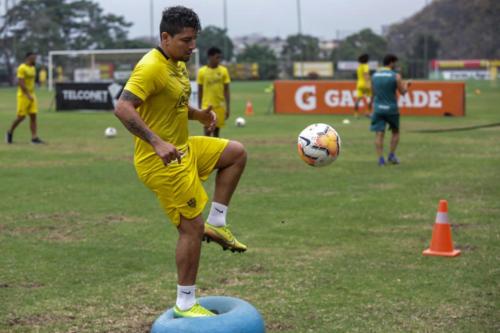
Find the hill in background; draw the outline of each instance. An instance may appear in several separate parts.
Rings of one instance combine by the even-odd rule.
[[[388,48],[392,52],[409,57],[418,57],[426,53],[425,58],[458,59],[486,58],[491,59],[500,59],[500,0],[435,0],[419,12],[400,23],[394,24],[389,27],[387,32]]]

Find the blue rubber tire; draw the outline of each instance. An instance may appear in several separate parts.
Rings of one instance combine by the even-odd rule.
[[[262,316],[252,305],[245,301],[237,298],[218,296],[211,296],[198,299],[199,303],[206,308],[215,311],[218,315],[211,317],[185,318],[174,318],[172,309],[168,310],[155,320],[150,333],[250,333],[265,333],[265,325]]]

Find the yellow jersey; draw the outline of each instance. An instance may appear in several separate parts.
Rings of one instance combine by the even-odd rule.
[[[360,64],[357,69],[357,87],[360,88],[364,88],[368,86],[367,82],[365,78],[365,75],[368,74],[369,76],[369,65],[367,64]]]
[[[25,86],[28,91],[31,95],[33,95],[35,90],[35,85],[36,71],[35,66],[31,66],[26,64],[25,62],[18,67],[17,72],[17,78],[20,79],[24,79]],[[25,96],[21,88],[21,87],[18,86],[17,92],[17,96],[20,97],[25,97]]]
[[[187,69],[185,63],[180,61],[176,62],[166,56],[160,48],[155,48],[143,56],[134,69],[124,89],[132,93],[144,102],[136,110],[149,128],[163,140],[172,144],[181,152],[186,151],[188,140],[188,104],[191,88]],[[150,172],[155,168],[163,165],[150,144],[135,136],[135,143],[134,162],[137,172],[141,174]]]
[[[230,77],[226,67],[219,65],[215,69],[208,66],[204,66],[199,69],[197,79],[197,83],[203,87],[202,104],[202,108],[207,108],[210,104],[214,109],[225,108],[226,104],[224,93],[224,85],[230,83]]]

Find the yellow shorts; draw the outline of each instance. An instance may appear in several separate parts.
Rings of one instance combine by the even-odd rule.
[[[29,114],[36,114],[38,111],[38,106],[37,99],[35,95],[33,95],[33,101],[29,100],[26,96],[19,96],[18,94],[17,99],[17,115],[20,116],[25,116]]]
[[[213,170],[222,153],[227,146],[229,141],[225,139],[201,136],[189,137],[187,148],[182,157],[180,165],[177,161],[171,162],[168,166],[164,166],[160,158],[156,156],[152,163],[156,164],[148,174],[141,174],[138,172],[139,177],[144,183],[149,188],[156,194],[163,208],[173,224],[179,226],[181,215],[188,219],[193,219],[202,213],[208,200],[208,196],[201,182],[206,180]]]
[[[362,96],[370,97],[371,99],[372,93],[371,88],[361,87],[357,87],[356,92],[356,97],[359,98],[364,97]]]
[[[218,107],[220,108],[214,108],[213,110],[215,113],[217,118],[216,121],[216,127],[220,128],[224,127],[225,123],[226,110],[224,108]]]

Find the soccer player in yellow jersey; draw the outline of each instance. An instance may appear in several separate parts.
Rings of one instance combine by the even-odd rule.
[[[17,94],[17,116],[6,134],[6,141],[8,144],[12,144],[14,131],[19,124],[24,120],[28,114],[30,118],[30,126],[32,138],[31,141],[34,144],[40,144],[45,143],[37,136],[37,116],[38,108],[37,99],[35,93],[35,83],[36,71],[35,64],[37,55],[32,52],[28,52],[25,57],[25,61],[18,67],[17,72],[18,85]]]
[[[181,6],[169,7],[163,12],[160,27],[161,44],[146,54],[136,65],[116,105],[115,114],[135,137],[134,165],[139,178],[155,193],[167,215],[178,230],[179,236],[175,253],[178,277],[177,298],[173,313],[177,317],[189,317],[210,316],[215,315],[195,301],[195,283],[198,270],[202,239],[212,240],[233,251],[242,252],[248,247],[236,240],[226,225],[226,217],[229,203],[246,163],[246,151],[239,142],[219,138],[188,136],[188,120],[197,120],[210,129],[215,126],[216,118],[210,107],[202,110],[189,106],[190,84],[185,64],[195,48],[197,35],[201,28],[197,14],[190,9]],[[217,170],[212,206],[207,221],[201,215],[208,200],[202,183],[213,170]]]
[[[358,118],[359,106],[361,99],[364,99],[368,109],[367,116],[371,113],[372,103],[372,98],[371,82],[369,64],[368,66],[369,58],[369,54],[362,54],[358,59],[359,64],[357,70],[357,76],[356,95],[354,101],[354,116]]]
[[[208,59],[208,64],[199,69],[197,78],[198,88],[198,106],[203,109],[211,106],[216,115],[217,120],[215,128],[211,133],[206,126],[205,129],[205,135],[210,136],[219,137],[220,133],[220,128],[224,127],[225,121],[230,117],[230,87],[229,89],[230,77],[227,68],[221,65],[222,51],[218,48],[212,47],[207,51]]]

